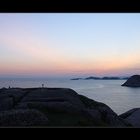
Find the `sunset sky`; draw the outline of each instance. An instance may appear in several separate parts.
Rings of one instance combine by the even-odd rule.
[[[11,13],[2,14],[1,12],[0,17],[0,76],[87,76],[85,75],[94,76],[123,76],[135,74],[140,74],[140,13],[123,13],[125,14],[120,13],[116,14],[116,13],[73,13],[33,13],[21,14]]]

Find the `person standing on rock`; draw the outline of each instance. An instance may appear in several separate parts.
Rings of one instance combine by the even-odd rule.
[[[44,84],[42,84],[42,88],[44,88]]]

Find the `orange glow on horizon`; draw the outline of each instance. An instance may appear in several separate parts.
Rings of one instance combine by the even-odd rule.
[[[25,36],[25,38],[10,36],[6,38],[5,38],[1,36],[0,41],[1,42],[6,45],[17,51],[21,54],[29,59],[28,61],[24,61],[24,58],[15,60],[5,60],[4,64],[0,59],[0,73],[31,73],[35,74],[48,73],[53,74],[53,73],[57,74],[70,73],[94,73],[98,74],[111,73],[115,71],[125,70],[126,69],[135,67],[138,60],[139,53],[138,51],[136,55],[136,52],[128,55],[114,56],[108,55],[101,58],[94,58],[94,54],[93,52],[93,56],[91,56],[83,58],[83,61],[81,60],[76,59],[76,55],[75,57],[71,57],[71,55],[67,55],[68,52],[64,52],[56,48],[55,49],[50,47],[51,46],[49,43],[43,42],[39,40],[35,40],[35,36],[34,38],[32,34],[32,37],[29,38]]]

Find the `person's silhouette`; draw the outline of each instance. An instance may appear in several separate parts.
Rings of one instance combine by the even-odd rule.
[[[42,88],[44,88],[44,84],[42,84]]]

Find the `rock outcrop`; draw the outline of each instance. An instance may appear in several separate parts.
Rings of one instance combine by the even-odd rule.
[[[122,86],[135,87],[140,87],[140,75],[134,75],[130,77]]]
[[[27,109],[23,110],[19,109],[21,110],[16,110],[4,111],[0,112],[0,126],[47,126],[49,122],[46,116],[42,113],[37,110],[35,110]]]
[[[10,88],[12,89],[1,89],[0,92],[0,126],[50,126],[48,127],[55,126],[78,126],[109,127],[121,127],[132,126],[126,120],[116,114],[111,108],[104,104],[99,102],[97,102],[75,92],[74,90],[65,88],[37,88],[19,89],[21,88],[14,89]]]
[[[120,115],[120,117],[127,121],[129,123],[134,127],[140,127],[140,108],[136,108],[132,109],[129,111]]]

